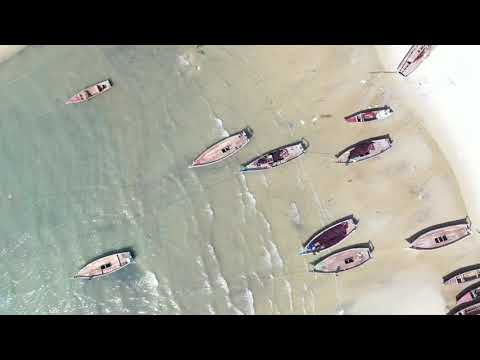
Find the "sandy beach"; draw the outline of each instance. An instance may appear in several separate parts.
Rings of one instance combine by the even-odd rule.
[[[441,277],[457,267],[476,262],[477,234],[439,250],[422,252],[407,249],[406,238],[426,226],[470,216],[475,230],[478,218],[474,178],[473,137],[466,115],[447,110],[452,95],[448,91],[468,80],[431,67],[443,54],[439,46],[411,77],[371,72],[394,71],[409,47],[349,46],[62,46],[28,47],[0,65],[0,92],[7,95],[0,108],[3,121],[0,141],[4,148],[0,164],[10,170],[0,183],[0,212],[9,225],[1,231],[0,313],[190,314],[445,314],[452,298],[442,287]],[[360,268],[336,276],[308,273],[309,263],[320,256],[298,256],[302,243],[324,225],[352,213],[360,220],[357,230],[341,246],[373,241],[375,258]],[[137,254],[135,265],[100,281],[84,283],[65,280],[100,252],[131,245]],[[256,134],[247,147],[221,165],[189,170],[192,159],[216,140],[250,125]],[[264,172],[239,174],[240,164],[268,150],[305,137],[310,144],[306,154],[283,166]],[[335,163],[333,155],[354,142],[389,133],[393,141],[393,148],[376,158],[347,166]],[[66,107],[63,102],[81,88],[110,76],[115,87],[100,99],[78,107]],[[384,121],[361,124],[346,123],[343,117],[360,109],[388,104],[395,113]],[[465,139],[472,142],[462,151]]]

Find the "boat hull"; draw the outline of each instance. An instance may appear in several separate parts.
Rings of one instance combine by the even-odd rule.
[[[382,136],[366,139],[354,144],[343,150],[339,154],[335,155],[337,159],[337,163],[343,163],[347,165],[351,163],[358,162],[372,158],[379,155],[384,152],[390,149],[392,146],[393,141],[388,134]]]
[[[266,153],[261,155],[245,164],[242,165],[241,170],[243,172],[265,170],[282,165],[304,154],[306,149],[308,148],[308,143],[305,139],[301,139],[303,140],[297,142],[274,149]]]
[[[313,267],[312,272],[323,273],[337,273],[353,269],[362,265],[373,258],[373,252],[374,248],[372,242],[354,245],[332,252],[332,253],[320,258],[312,263]]]
[[[451,285],[460,284],[478,279],[480,279],[480,264],[475,264],[457,269],[443,277],[443,285]]]
[[[462,290],[456,297],[456,301],[457,305],[462,303],[469,302],[479,297],[480,293],[480,282],[476,282]]]
[[[469,302],[462,303],[457,305],[448,312],[447,315],[480,315],[480,298],[477,298]]]
[[[431,53],[435,46],[431,45],[413,45],[409,50],[399,65],[397,69],[400,74],[406,77],[415,71],[420,65]]]
[[[132,263],[133,258],[130,252],[123,252],[105,256],[103,257],[91,262],[82,268],[77,274],[74,278],[86,279],[90,279],[103,277],[111,274],[127,266]]]
[[[90,100],[94,98],[99,95],[104,93],[112,88],[112,84],[110,80],[107,79],[94,85],[84,89],[79,92],[73,96],[68,100],[67,100],[65,104],[76,104],[85,102]]]
[[[343,242],[357,227],[359,221],[352,215],[338,220],[322,229],[312,236],[306,243],[300,255],[314,254],[328,249]]]
[[[239,152],[242,148],[248,144],[253,136],[253,130],[247,127],[241,131],[221,140],[218,142],[212,145],[203,152],[194,160],[190,166],[192,168],[206,166],[221,162]]]
[[[345,117],[345,121],[352,123],[361,122],[365,122],[377,120],[382,120],[387,118],[393,114],[393,110],[388,106],[385,106],[377,108],[372,108],[360,111]]]
[[[468,217],[464,219],[458,220],[436,225],[422,230],[411,236],[410,238],[406,239],[410,248],[418,250],[431,250],[450,245],[472,234],[471,228],[471,224]]]

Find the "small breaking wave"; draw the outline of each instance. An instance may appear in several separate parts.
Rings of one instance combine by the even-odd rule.
[[[298,208],[295,202],[291,202],[293,203],[290,203],[289,216],[291,220],[295,225],[299,225],[301,224],[300,215]]]
[[[217,129],[219,129],[220,130],[223,137],[227,137],[229,136],[229,132],[225,129],[223,124],[223,120],[218,117],[215,116],[214,118],[216,122]]]

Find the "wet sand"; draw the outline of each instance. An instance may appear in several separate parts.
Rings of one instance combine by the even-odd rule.
[[[62,112],[62,119],[42,119],[46,127],[53,120],[58,127],[57,149],[69,149],[69,141],[60,134],[64,120],[77,125],[65,127],[72,137],[76,127],[92,147],[89,151],[77,140],[69,161],[53,162],[51,168],[65,176],[62,195],[44,184],[35,186],[39,196],[52,191],[67,208],[77,209],[66,214],[72,224],[60,233],[51,228],[51,246],[72,244],[71,260],[55,278],[56,290],[65,305],[56,311],[76,313],[263,314],[357,314],[443,314],[447,309],[440,279],[459,263],[473,258],[472,249],[478,241],[477,234],[445,248],[425,253],[407,249],[405,238],[424,227],[467,215],[455,176],[416,109],[422,101],[405,97],[403,76],[368,73],[385,69],[374,46],[204,46],[198,49],[194,46],[164,47],[65,47],[61,66],[55,63],[59,51],[29,48],[0,68],[0,79],[6,84],[14,82],[18,90],[39,95],[44,88],[56,100],[29,105],[40,114]],[[298,256],[302,243],[322,226],[352,213],[360,220],[358,228],[341,246],[372,241],[375,247],[373,261],[337,276],[308,273],[308,263],[319,256]],[[135,247],[138,254],[136,268],[100,283],[62,285],[62,280],[99,252],[127,244]],[[248,125],[256,132],[251,144],[221,165],[198,169],[187,169],[192,159],[209,144]],[[239,165],[260,153],[304,137],[311,143],[306,154],[284,166],[264,172],[238,174]],[[394,139],[393,148],[374,159],[347,166],[334,163],[334,154],[355,142],[387,133]],[[103,99],[79,108],[64,108],[61,101],[76,89],[110,75],[116,87]],[[382,122],[366,124],[348,124],[343,117],[361,109],[386,104],[394,108],[394,115]],[[27,313],[36,305],[41,313],[51,313],[50,298],[42,297],[25,308]],[[4,266],[1,286],[8,287],[9,278],[16,268]],[[55,214],[51,202],[35,208],[38,214]],[[41,292],[42,286],[49,287],[49,281],[41,278],[27,286]],[[117,301],[110,303],[107,285],[111,282]],[[43,52],[42,65],[34,63],[35,52]],[[51,81],[61,84],[62,76],[68,80],[52,90],[46,84]],[[92,58],[96,59],[87,70],[78,66]],[[104,227],[92,229],[91,219],[97,219]],[[12,192],[12,182],[0,189],[5,194]],[[39,225],[49,228],[48,217],[41,217]],[[2,312],[16,312],[16,306],[6,305]],[[7,239],[20,230],[14,227],[6,232]],[[15,106],[7,102],[2,109],[12,112]],[[25,145],[25,153],[35,152],[35,146]],[[22,161],[26,167],[34,157],[26,156]],[[32,227],[30,243],[35,242],[36,230]],[[149,303],[139,307],[138,295]],[[21,112],[17,121],[25,121],[27,114]],[[81,234],[93,236],[90,245]],[[21,289],[23,276],[13,288]],[[69,200],[74,187],[76,201]],[[101,297],[103,305],[91,305]],[[12,161],[4,159],[4,168]]]

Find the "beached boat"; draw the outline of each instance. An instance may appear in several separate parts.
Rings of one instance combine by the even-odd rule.
[[[112,273],[117,271],[132,263],[133,258],[130,252],[120,252],[100,258],[91,262],[82,268],[75,276],[75,278],[80,278],[89,280],[94,278],[101,277],[112,274]]]
[[[345,117],[346,121],[351,123],[360,122],[366,122],[376,120],[381,120],[385,119],[393,114],[393,109],[386,105],[382,107],[371,108],[364,110],[359,111],[355,113]]]
[[[348,147],[340,152],[335,156],[337,159],[337,163],[344,163],[347,165],[350,163],[362,161],[376,156],[386,151],[392,147],[393,140],[391,139],[390,135],[386,135],[380,136],[367,139],[361,141]]]
[[[459,304],[472,301],[480,295],[480,282],[477,282],[465,288],[460,292],[456,295],[456,303]]]
[[[360,266],[372,258],[374,247],[371,241],[367,242],[369,243],[357,244],[337,250],[327,255],[322,257],[311,263],[313,266],[312,272],[325,273],[336,273],[352,269]]]
[[[105,92],[110,89],[111,89],[112,85],[111,81],[107,79],[80,91],[80,92],[70,98],[65,104],[72,104],[81,103],[92,99],[100,94]]]
[[[463,283],[472,281],[480,278],[480,264],[475,264],[467,266],[458,269],[448,274],[443,277],[443,284],[446,285],[462,284]]]
[[[400,74],[404,76],[408,76],[429,56],[432,51],[434,47],[433,45],[413,45],[409,50],[404,58],[399,65],[397,69]]]
[[[470,220],[467,216],[465,219],[456,220],[432,226],[424,229],[420,231],[405,240],[410,244],[409,248],[420,250],[428,250],[435,249],[449,245],[466,237],[472,233]]]
[[[304,154],[309,145],[305,138],[297,142],[279,147],[259,156],[245,164],[242,165],[241,170],[243,172],[269,169],[286,163]]]
[[[348,237],[357,227],[359,221],[352,215],[350,215],[334,222],[324,227],[311,237],[305,244],[303,249],[300,254],[302,255],[313,254],[327,249],[338,244]]]
[[[480,298],[476,298],[475,300],[459,304],[452,308],[447,314],[448,315],[480,315]]]
[[[191,168],[205,166],[220,162],[240,151],[244,146],[248,144],[253,135],[253,130],[248,127],[241,131],[223,139],[212,145],[203,152],[194,160],[190,166]]]

